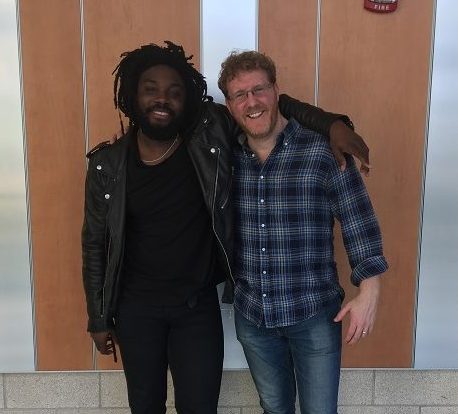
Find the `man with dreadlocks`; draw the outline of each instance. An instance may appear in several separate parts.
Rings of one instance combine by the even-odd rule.
[[[219,395],[223,356],[223,333],[216,285],[226,279],[233,282],[230,267],[232,252],[232,227],[230,198],[232,171],[232,144],[238,132],[237,126],[224,106],[213,103],[207,95],[206,83],[202,75],[195,69],[181,46],[166,41],[165,47],[149,44],[124,54],[115,71],[115,106],[129,118],[128,132],[112,145],[102,144],[91,151],[86,181],[85,212],[82,236],[83,252],[83,276],[89,320],[88,329],[98,350],[103,354],[114,353],[112,335],[116,335],[120,347],[127,384],[130,407],[133,413],[166,413],[167,367],[173,376],[177,413],[216,414]],[[363,168],[367,168],[367,149],[362,140],[338,119],[342,118],[282,95],[279,102],[282,112],[327,135],[331,129],[331,142],[362,159]]]

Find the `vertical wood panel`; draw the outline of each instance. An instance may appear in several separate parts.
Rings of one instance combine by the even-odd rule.
[[[87,88],[90,147],[119,129],[119,120],[113,104],[113,77],[111,73],[119,62],[121,53],[135,49],[141,45],[149,43],[155,43],[164,47],[163,40],[169,40],[182,45],[187,55],[194,55],[193,62],[199,69],[200,53],[200,0],[185,1],[179,0],[169,0],[165,2],[153,2],[146,0],[134,0],[127,2],[123,0],[111,0],[102,2],[96,1],[84,1],[85,48],[86,52]]]
[[[20,6],[23,76],[27,145],[33,255],[38,369],[43,370],[87,369],[92,366],[91,343],[86,333],[86,314],[82,288],[80,235],[82,218],[83,183],[85,170],[82,98],[79,0],[21,0]]]
[[[373,13],[364,10],[362,1],[357,4],[351,0],[339,1],[323,0],[321,14],[319,84],[319,106],[335,112],[349,113],[371,149],[371,162],[375,169],[366,181],[382,227],[385,249],[391,268],[384,278],[381,305],[375,333],[354,348],[344,346],[343,366],[359,367],[411,367],[414,329],[417,257],[425,125],[427,106],[430,52],[433,9],[433,0],[418,2],[406,0],[401,3],[396,13],[386,15]],[[289,3],[287,8],[282,8],[278,1],[260,2],[260,51],[265,51],[275,59],[279,73],[280,88],[294,96],[313,102],[313,91],[315,64],[316,1]],[[341,280],[349,298],[354,296],[358,291],[349,284],[349,267],[339,235],[337,235],[336,252]]]
[[[187,55],[194,55],[193,62],[199,69],[200,49],[200,0],[185,1],[179,0],[170,0],[166,2],[152,2],[145,0],[134,0],[127,2],[123,0],[112,0],[108,2],[84,1],[84,16],[88,109],[89,143],[90,147],[119,130],[119,120],[113,104],[113,77],[111,73],[119,61],[119,55],[125,51],[132,50],[143,44],[154,43],[164,46],[163,40],[170,40],[183,46]],[[120,368],[120,363],[114,364],[111,357],[104,357],[97,353],[97,368]]]
[[[277,77],[280,90],[302,100],[313,103],[314,97],[316,50],[316,28],[317,0],[289,0],[285,8],[285,1],[277,0],[261,1],[259,5],[259,51],[264,52],[273,58],[277,67]]]
[[[386,254],[392,268],[384,278],[382,300],[376,332],[355,348],[344,347],[344,366],[411,367],[416,279],[417,252],[425,121],[428,89],[430,40],[433,0],[401,2],[396,13],[385,15],[368,12],[351,0],[340,0],[338,8],[333,0],[322,0],[322,7],[319,105],[330,110],[349,114],[370,146],[374,170],[367,183],[382,226]],[[80,240],[85,162],[79,4],[79,0],[20,0],[20,12],[32,235],[38,356],[38,369],[88,369],[92,367],[91,342],[86,333],[86,314],[81,284]],[[167,39],[183,44],[187,54],[194,54],[194,63],[199,63],[199,1],[171,1],[159,4],[141,0],[129,1],[111,0],[107,2],[84,1],[84,5],[90,147],[119,128],[112,97],[113,78],[111,74],[122,52],[150,42],[159,43]],[[280,90],[313,103],[315,75],[316,0],[291,0],[286,7],[278,0],[260,3],[259,30],[259,49],[273,57],[277,64]],[[356,293],[348,284],[348,270],[341,245],[337,247],[341,280],[350,298]],[[109,357],[98,360],[98,367],[114,367]]]
[[[343,366],[398,367],[410,367],[412,363],[412,352],[414,332],[419,223],[421,200],[423,155],[428,93],[429,68],[433,11],[433,0],[416,1],[408,0],[401,1],[396,12],[389,14],[372,13],[364,10],[362,0],[359,5],[352,0],[340,0],[338,7],[333,0],[324,0],[322,4],[320,80],[319,104],[334,111],[348,113],[354,121],[360,134],[364,136],[371,150],[373,171],[366,181],[382,227],[386,255],[391,267],[383,279],[382,299],[376,328],[373,334],[355,347],[344,346]],[[349,271],[341,243],[338,247],[339,268],[342,282],[350,298],[358,292],[348,283]]]

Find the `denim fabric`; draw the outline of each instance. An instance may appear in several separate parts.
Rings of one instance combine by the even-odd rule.
[[[341,324],[332,321],[340,309],[340,301],[336,301],[322,309],[315,316],[295,325],[277,328],[258,327],[245,318],[240,312],[235,311],[235,321],[237,336],[242,346],[260,398],[260,402],[265,414],[295,414],[296,386],[302,414],[336,414],[340,371],[341,349]]]

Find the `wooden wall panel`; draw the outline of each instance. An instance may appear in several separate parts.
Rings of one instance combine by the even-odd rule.
[[[277,79],[281,91],[302,100],[312,103],[314,102],[315,86],[316,40],[316,26],[317,4],[316,0],[289,0],[286,8],[284,1],[278,0],[270,1],[261,1],[259,5],[259,51],[264,52],[273,58],[277,67]]]
[[[194,55],[193,62],[199,69],[200,51],[200,2],[196,0],[183,2],[182,0],[170,0],[166,2],[152,2],[145,0],[135,0],[127,2],[123,0],[110,0],[107,6],[107,2],[85,1],[84,8],[85,44],[87,85],[88,119],[89,133],[89,148],[119,130],[119,120],[113,104],[113,80],[112,72],[118,63],[120,54],[125,51],[132,50],[143,44],[154,43],[164,46],[163,40],[170,40],[183,46],[187,55]],[[121,363],[115,364],[111,357],[104,357],[97,353],[97,368],[119,368]]]
[[[381,305],[376,328],[372,335],[355,347],[344,346],[343,366],[392,367],[411,367],[414,335],[417,269],[425,127],[427,108],[430,54],[434,0],[417,1],[409,0],[400,1],[398,10],[391,14],[377,14],[364,10],[362,1],[355,5],[355,0],[340,0],[338,7],[333,0],[323,0],[322,5],[319,105],[334,111],[348,113],[354,121],[360,134],[364,136],[371,150],[372,174],[366,181],[382,227],[385,253],[391,268],[384,277]],[[341,245],[338,247],[341,279],[349,298],[357,293],[348,283],[349,272]]]
[[[83,114],[82,109],[82,76],[80,40],[80,17],[78,0],[23,0],[19,2],[21,30],[23,77],[27,146],[33,256],[35,314],[37,346],[37,367],[41,370],[63,370],[86,369],[92,367],[91,342],[86,333],[86,314],[81,281],[81,258],[80,237],[83,201],[83,183],[85,171]]]
[[[348,113],[371,148],[373,171],[366,181],[382,225],[386,252],[391,268],[384,280],[381,308],[375,333],[355,348],[344,347],[344,366],[411,367],[414,325],[417,255],[425,124],[427,108],[430,49],[434,0],[402,0],[396,13],[385,15],[374,14],[363,10],[363,2],[322,0],[319,75],[319,105],[332,111]],[[80,231],[82,218],[85,149],[79,0],[20,0],[21,33],[33,252],[38,368],[44,370],[92,369],[92,344],[86,332],[86,315],[81,279]],[[143,0],[83,1],[87,87],[89,148],[120,128],[113,106],[113,71],[121,53],[149,42],[161,43],[167,39],[182,44],[198,67],[200,32],[200,2],[175,0],[159,4]],[[314,102],[317,0],[291,0],[286,8],[277,0],[259,3],[259,49],[273,57],[278,67],[280,89],[296,97]],[[348,283],[348,269],[341,244],[337,252],[342,281],[350,298],[356,292]],[[100,358],[96,363],[98,368],[114,368],[110,358]]]
[[[134,0],[127,2],[123,0],[111,0],[107,2],[84,1],[85,44],[86,56],[88,110],[90,142],[90,147],[120,129],[119,120],[113,104],[113,79],[112,72],[119,62],[121,53],[135,49],[141,45],[149,43],[155,43],[164,47],[163,40],[169,40],[182,45],[187,55],[194,55],[193,62],[199,69],[200,53],[200,0],[185,1],[179,0],[169,0],[165,2],[153,2],[146,0]]]
[[[357,367],[411,367],[414,330],[419,224],[421,201],[423,155],[428,91],[430,52],[434,0],[415,2],[407,0],[401,2],[396,13],[383,15],[364,11],[362,0],[358,5],[352,0],[341,0],[338,5],[333,0],[323,0],[321,4],[319,82],[319,106],[335,112],[348,113],[371,148],[371,162],[374,168],[370,178],[366,181],[382,227],[386,255],[392,267],[384,278],[381,305],[375,332],[355,348],[344,346],[343,365]],[[260,2],[259,32],[259,49],[271,55],[278,65],[280,89],[312,103],[315,71],[317,1],[295,1],[284,9],[278,1]],[[336,237],[336,251],[342,283],[349,299],[358,292],[348,281],[349,269],[340,238]]]

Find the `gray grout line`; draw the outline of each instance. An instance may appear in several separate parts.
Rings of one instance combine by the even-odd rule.
[[[6,408],[6,402],[5,379],[5,374],[1,374],[2,378],[2,388],[3,404],[3,408]]]
[[[102,373],[100,372],[99,371],[98,375],[99,395],[99,407],[102,408],[102,377]]]
[[[372,395],[371,404],[374,405],[375,403],[376,384],[376,372],[374,369],[372,372]]]

